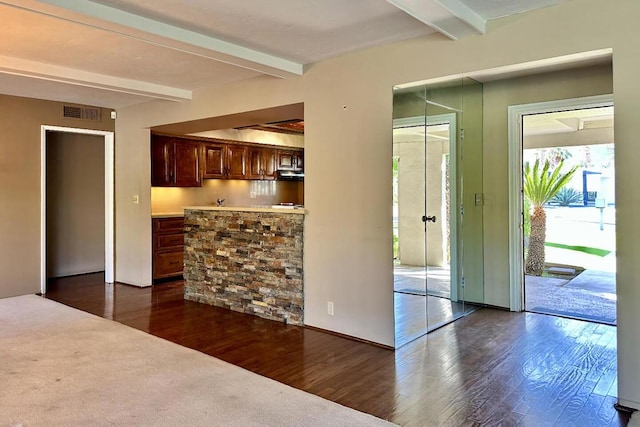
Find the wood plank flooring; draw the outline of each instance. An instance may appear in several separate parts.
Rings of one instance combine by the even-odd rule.
[[[616,327],[531,313],[510,313],[505,311],[482,309],[393,351],[314,330],[283,324],[188,301],[182,300],[183,282],[173,282],[142,289],[119,284],[105,285],[101,274],[95,274],[50,281],[46,297],[97,315],[108,318],[213,356],[289,385],[404,426],[574,426],[627,426],[628,416],[616,412],[613,407],[616,399]]]

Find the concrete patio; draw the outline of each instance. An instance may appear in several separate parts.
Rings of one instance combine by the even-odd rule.
[[[525,307],[529,311],[580,319],[615,325],[616,321],[616,302],[615,273],[588,269],[571,280],[549,277],[525,276]]]
[[[577,276],[564,278],[525,276],[525,310],[616,325],[616,284],[615,223],[615,207],[607,207],[603,213],[603,229],[600,231],[600,210],[593,207],[578,208],[556,207],[548,207],[547,212],[547,241],[571,245],[580,245],[599,248],[611,251],[608,255],[603,257],[578,251],[551,247],[545,249],[547,263],[581,267],[586,269]]]

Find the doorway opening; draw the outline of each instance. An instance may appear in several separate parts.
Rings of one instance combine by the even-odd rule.
[[[517,165],[511,164],[519,173],[520,188],[511,188],[511,208],[517,205],[520,210],[518,236],[513,235],[515,218],[511,215],[510,245],[513,250],[511,268],[512,311],[520,303],[520,308],[529,311],[616,325],[615,246],[615,222],[613,101],[611,96],[592,97],[510,107],[511,136],[517,136],[519,156]],[[514,154],[510,143],[510,163],[516,158]]]
[[[615,252],[615,219],[613,106],[607,106],[528,115],[523,117],[524,206],[525,298],[525,310],[616,325]],[[535,188],[536,183],[548,182],[546,191]],[[549,166],[545,180],[541,180],[545,165]],[[536,161],[539,165],[537,176],[535,170]]]
[[[113,132],[50,126],[41,126],[41,293],[46,293],[48,276],[83,274],[98,269],[104,270],[105,282],[112,283],[114,279],[114,137]],[[96,177],[93,169],[99,169],[100,176]],[[88,154],[92,158],[94,165],[90,165]],[[92,222],[92,217],[97,217],[98,221]]]

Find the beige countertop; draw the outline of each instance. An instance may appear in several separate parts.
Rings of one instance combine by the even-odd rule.
[[[234,211],[257,212],[285,213],[296,214],[306,214],[306,210],[302,207],[291,207],[285,206],[281,207],[261,206],[227,206],[221,207],[208,205],[210,206],[187,206],[183,208],[186,210],[200,210],[223,211]]]
[[[152,213],[152,218],[167,218],[178,217],[182,217],[184,216],[184,212],[182,211],[180,212],[162,212]]]

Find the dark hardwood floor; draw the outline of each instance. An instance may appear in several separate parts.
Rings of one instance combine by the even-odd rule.
[[[119,284],[105,285],[100,273],[55,280],[49,283],[46,297],[97,315],[108,318],[213,356],[289,385],[404,426],[483,426],[487,425],[560,426],[627,426],[628,415],[616,413],[613,406],[616,400],[616,327],[538,314],[482,309],[393,351],[314,330],[284,324],[184,300],[182,300],[183,282],[171,282],[143,289]]]

